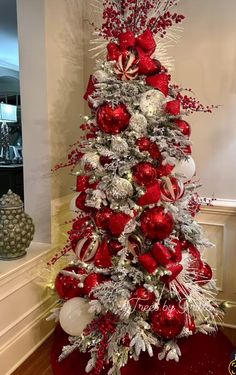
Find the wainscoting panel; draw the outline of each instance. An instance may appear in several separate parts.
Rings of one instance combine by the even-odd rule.
[[[215,247],[205,250],[204,255],[207,262],[212,266],[217,283],[218,291],[219,289],[218,299],[223,302],[228,301],[230,306],[226,311],[226,315],[223,324],[224,325],[236,328],[236,205],[234,201],[226,202],[221,201],[212,206],[203,207],[197,217],[198,221],[203,227],[206,236],[211,242],[215,244]]]

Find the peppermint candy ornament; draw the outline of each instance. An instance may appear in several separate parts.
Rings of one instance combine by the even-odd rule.
[[[138,71],[139,69],[137,65],[137,61],[136,56],[132,53],[128,52],[130,53],[124,53],[119,56],[118,61],[115,65],[114,71],[119,76],[117,77],[123,81],[125,81],[134,80],[138,75]]]
[[[94,237],[96,236],[90,238],[86,238],[79,240],[74,250],[77,257],[80,261],[87,262],[93,262],[100,244],[98,237]]]
[[[165,177],[167,178],[163,178],[163,179],[160,186],[162,200],[166,201],[167,202],[173,202],[177,201],[182,198],[183,195],[185,190],[183,181],[173,177]]]

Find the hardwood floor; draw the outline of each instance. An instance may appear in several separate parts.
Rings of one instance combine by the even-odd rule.
[[[34,374],[41,375],[53,375],[50,364],[50,353],[52,342],[52,335],[44,344],[37,349],[35,353],[33,353],[15,372],[11,375],[30,375]],[[221,329],[224,334],[230,339],[232,343],[236,346],[236,329],[232,329],[223,327]]]

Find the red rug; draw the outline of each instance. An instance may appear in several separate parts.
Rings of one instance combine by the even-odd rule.
[[[122,375],[141,375],[145,374],[150,375],[222,375],[229,375],[228,368],[232,352],[234,351],[234,347],[222,332],[218,332],[216,336],[209,336],[198,334],[190,338],[180,340],[179,344],[182,352],[182,356],[179,363],[173,362],[159,361],[157,355],[151,358],[145,353],[142,354],[138,362],[131,360],[122,370]],[[55,336],[51,354],[51,362],[54,375],[85,375],[85,368],[90,355],[81,354],[77,351],[72,353],[69,357],[60,363],[58,363],[58,357],[61,352],[62,346],[68,344],[67,336],[60,327],[56,327]],[[106,373],[101,374],[106,375]]]

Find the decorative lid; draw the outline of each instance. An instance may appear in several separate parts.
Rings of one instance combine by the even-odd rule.
[[[14,193],[10,190],[7,190],[9,191],[1,197],[0,202],[0,209],[10,209],[21,208],[23,207],[23,203],[18,195]]]

